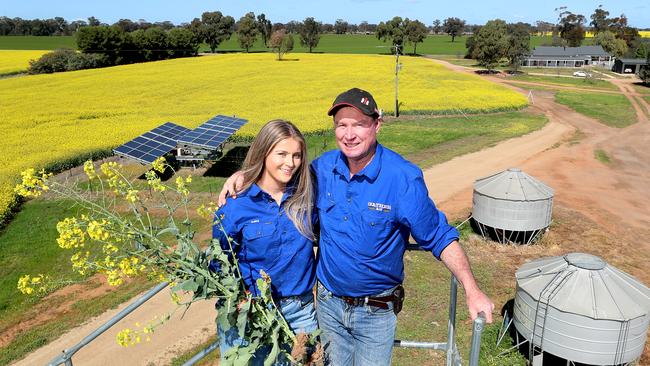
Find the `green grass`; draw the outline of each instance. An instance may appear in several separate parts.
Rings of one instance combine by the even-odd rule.
[[[575,92],[567,91],[559,91],[556,95],[556,101],[569,107],[580,113],[593,118],[608,126],[620,128],[628,126],[637,122],[636,114],[628,99],[623,95],[615,95],[596,93]]]
[[[611,159],[607,153],[603,150],[601,149],[597,149],[595,150],[594,151],[594,155],[597,160],[605,164],[607,164],[611,163]]]
[[[370,54],[380,54],[391,53],[389,48],[391,44],[377,39],[375,35],[345,34],[347,35],[322,34],[318,47],[313,50],[314,52],[335,53]],[[47,37],[25,36],[0,36],[0,49],[27,50],[50,50],[65,47],[76,49],[75,36],[57,36]],[[456,55],[465,55],[465,36],[456,37],[455,41],[451,43],[451,37],[447,35],[430,35],[421,43],[417,46],[417,54]],[[241,52],[242,50],[238,43],[237,36],[233,35],[230,39],[219,45],[217,52]],[[550,42],[550,36],[532,36],[531,41],[531,47]],[[265,52],[269,51],[259,39],[249,51],[254,52]],[[294,35],[295,43],[295,52],[305,52],[309,49],[301,46],[298,35]],[[205,43],[200,48],[200,52],[208,52],[209,48]],[[407,45],[405,50],[408,54],[413,52],[413,45]]]
[[[526,75],[519,75],[510,77],[509,80],[531,82],[542,83],[554,85],[569,86],[582,88],[612,90],[619,90],[616,86],[608,81],[592,78],[563,77],[551,76],[529,75],[525,74]]]

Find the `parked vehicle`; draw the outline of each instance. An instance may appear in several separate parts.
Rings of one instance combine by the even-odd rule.
[[[573,76],[578,77],[591,77],[591,74],[584,71],[575,71],[574,73],[573,71]]]

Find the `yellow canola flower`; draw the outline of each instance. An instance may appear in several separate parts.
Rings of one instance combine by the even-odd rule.
[[[216,211],[218,208],[217,204],[213,202],[209,202],[207,206],[205,204],[201,204],[197,209],[197,214],[201,217],[207,219],[212,220]]]
[[[48,174],[42,169],[37,175],[34,168],[29,168],[21,173],[21,183],[14,188],[14,192],[20,196],[27,197],[36,197],[40,196],[42,192],[50,190],[48,185],[47,187],[47,179],[52,176],[52,173]]]
[[[57,229],[59,236],[56,241],[59,246],[64,249],[68,249],[82,247],[85,245],[86,235],[80,224],[75,217],[71,218],[67,218],[57,223]]]
[[[72,263],[73,270],[77,271],[79,274],[83,275],[87,274],[90,267],[89,259],[90,255],[89,251],[80,251],[72,255],[70,259]]]
[[[155,160],[152,164],[152,166],[154,170],[159,172],[160,173],[164,173],[167,163],[165,158],[163,157],[159,157],[159,158]]]
[[[94,165],[92,161],[90,160],[89,160],[84,163],[84,171],[90,180],[92,180],[97,177],[97,173],[96,173]]]
[[[25,275],[20,277],[18,281],[17,288],[22,294],[27,295],[31,295],[36,291],[42,294],[47,291],[47,284],[45,283],[49,278],[47,275],[40,274],[36,276]]]
[[[126,200],[131,203],[135,203],[138,199],[138,197],[137,195],[139,191],[138,190],[130,189],[127,192],[126,196]]]
[[[177,177],[175,181],[178,193],[184,196],[187,196],[189,193],[189,191],[185,184],[185,180],[181,177]]]
[[[147,178],[147,183],[154,191],[158,192],[162,192],[166,190],[166,186],[162,184],[161,180],[160,179],[156,174],[154,171],[149,171],[145,174],[146,180]]]
[[[108,223],[104,218],[100,221],[93,220],[88,223],[87,230],[88,235],[91,239],[96,240],[105,241],[109,239],[110,233],[105,229]]]
[[[106,271],[107,277],[107,281],[110,286],[115,286],[115,287],[119,286],[123,283],[123,279],[122,279],[118,270],[108,270],[110,271]]]

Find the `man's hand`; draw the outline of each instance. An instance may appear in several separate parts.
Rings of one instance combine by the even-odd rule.
[[[467,290],[466,293],[466,300],[470,316],[472,320],[477,319],[479,312],[484,312],[486,317],[486,323],[492,323],[492,313],[495,306],[493,302],[481,291],[477,288],[475,292],[470,294]]]
[[[237,171],[231,176],[227,179],[219,195],[218,200],[218,207],[225,205],[227,196],[231,196],[233,198],[237,198],[237,193],[241,188],[243,184],[244,177],[242,171]]]

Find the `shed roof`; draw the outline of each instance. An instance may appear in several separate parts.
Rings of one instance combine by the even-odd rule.
[[[608,264],[602,259],[596,256],[584,253],[571,253],[564,256],[540,258],[525,264],[518,269],[515,275],[519,288],[538,301],[543,291],[549,291],[555,284],[559,284],[550,297],[549,305],[561,311],[572,313],[597,319],[624,320],[630,320],[650,313],[650,289],[633,277]]]
[[[532,51],[532,56],[574,56],[578,57],[583,56],[612,56],[605,51],[602,46],[590,46],[570,47],[548,46],[538,46]]]
[[[632,59],[630,58],[623,58],[619,59],[623,64],[640,65],[644,65],[648,64],[648,63],[647,59],[639,58]]]
[[[514,201],[532,201],[549,199],[553,197],[554,191],[549,187],[540,181],[523,172],[517,168],[511,168],[499,173],[477,180],[474,184],[474,190],[478,193],[493,198]]]

